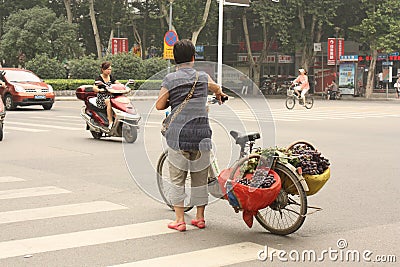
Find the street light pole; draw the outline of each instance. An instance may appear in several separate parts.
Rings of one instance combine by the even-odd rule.
[[[169,31],[173,30],[172,29],[172,9],[173,1],[175,0],[169,0],[170,4],[169,13]],[[171,60],[169,58],[168,60],[168,73],[170,73],[171,64]]]
[[[339,84],[338,78],[339,80],[338,69],[338,52],[339,54],[338,47],[338,36],[340,29],[339,27],[335,27],[334,29],[336,33],[335,38],[335,80],[336,84]]]
[[[120,27],[122,23],[120,22],[116,22],[117,28],[117,37],[120,38]]]

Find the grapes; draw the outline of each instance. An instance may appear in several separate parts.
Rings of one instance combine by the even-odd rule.
[[[277,181],[274,179],[274,175],[267,170],[265,169],[257,169],[254,173],[251,179],[252,180],[245,178],[247,177],[241,177],[243,178],[237,180],[237,182],[243,185],[252,187],[257,188],[269,188]]]
[[[300,162],[293,165],[296,167],[301,167],[303,174],[318,175],[322,174],[325,170],[329,168],[330,164],[329,160],[323,156],[319,151],[311,148],[308,145],[304,144],[302,145],[298,145],[291,149],[292,154],[299,155]]]

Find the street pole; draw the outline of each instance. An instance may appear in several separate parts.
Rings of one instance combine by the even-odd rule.
[[[323,60],[324,58],[323,49],[321,49],[321,64],[322,74],[321,81],[322,85],[321,88],[323,92],[325,91],[324,84],[324,60]]]
[[[172,29],[172,5],[174,0],[169,0],[170,4],[169,13],[169,31],[173,30]],[[170,73],[171,64],[171,60],[169,58],[168,60],[168,73]]]
[[[117,28],[117,37],[120,38],[120,25],[123,23],[119,22],[116,22]]]
[[[386,60],[387,64],[388,72],[389,73],[387,82],[386,83],[386,98],[388,98],[388,94],[389,80],[389,76],[390,75],[389,68],[389,54],[386,55]]]
[[[338,47],[338,36],[340,28],[339,27],[335,27],[334,29],[336,33],[335,38],[335,82],[338,86],[339,85],[338,64],[338,52],[339,54]]]
[[[222,47],[223,39],[223,14],[224,0],[219,0],[219,14],[218,41],[218,54],[217,73],[217,83],[221,85],[222,83],[222,64],[223,54],[222,56],[223,51]]]

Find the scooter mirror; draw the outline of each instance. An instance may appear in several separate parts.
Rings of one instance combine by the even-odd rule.
[[[129,79],[128,82],[128,84],[134,84],[135,82],[135,80],[131,79]]]

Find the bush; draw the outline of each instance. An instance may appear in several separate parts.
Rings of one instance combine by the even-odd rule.
[[[32,71],[33,72],[41,78],[44,79],[50,79],[55,78],[66,77],[66,69],[65,69],[63,64],[58,61],[54,58],[50,58],[47,54],[40,54],[35,56],[36,57],[31,60],[26,62],[25,68]]]
[[[110,61],[112,64],[112,70],[113,68],[112,74],[116,79],[121,80],[133,79],[138,80],[146,78],[145,68],[142,59],[129,53],[118,53],[120,54],[110,55],[106,56],[103,61]]]
[[[94,83],[94,79],[46,79],[45,82],[51,85],[55,91],[66,90],[75,90],[79,87],[83,85],[93,85]],[[139,80],[135,80],[135,84],[128,86],[133,90],[138,90],[139,88],[142,90],[156,90],[160,89],[161,81],[153,81]],[[128,81],[126,80],[118,80],[122,83],[124,84]]]
[[[100,73],[100,64],[101,64],[99,60],[95,59],[93,55],[89,56],[86,56],[80,59],[74,59],[68,62],[68,63],[70,70],[70,78],[77,79],[92,79],[94,80]]]
[[[152,57],[154,58],[147,59],[143,61],[146,75],[145,79],[146,78],[147,79],[151,77],[155,74],[163,70],[167,69],[168,65],[168,62],[165,60],[159,57]]]

